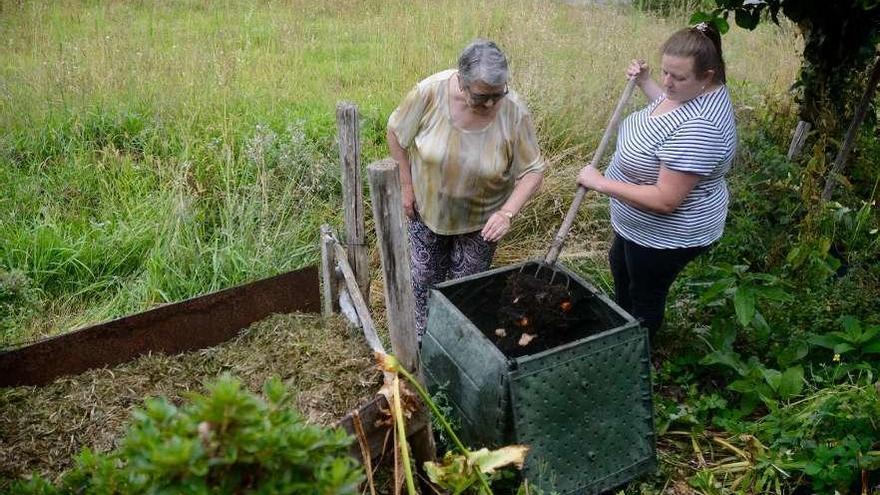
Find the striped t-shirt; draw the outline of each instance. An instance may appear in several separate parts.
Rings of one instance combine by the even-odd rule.
[[[612,179],[637,185],[656,184],[661,163],[671,170],[699,175],[700,179],[676,210],[668,214],[655,213],[641,209],[614,198],[610,202],[612,227],[622,237],[643,246],[662,249],[705,246],[719,239],[723,232],[729,197],[725,177],[734,157],[737,139],[733,109],[726,86],[722,86],[714,91],[701,95],[662,115],[650,116],[651,112],[664,99],[665,94],[643,109],[628,116],[620,127],[615,153],[605,175]]]

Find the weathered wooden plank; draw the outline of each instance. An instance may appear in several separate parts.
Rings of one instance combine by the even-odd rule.
[[[356,410],[365,431],[370,454],[374,462],[382,455],[384,448],[392,448],[393,441],[390,432],[391,425],[387,411],[391,410],[384,395],[379,395]],[[428,415],[422,412],[413,414],[407,421],[406,428],[408,436],[412,441],[422,435],[429,425]],[[352,435],[356,436],[353,410],[336,424]],[[354,441],[349,451],[351,456],[363,461],[360,446]]]
[[[799,121],[795,129],[789,148],[787,155],[787,159],[791,160],[800,155],[811,127],[810,123],[803,121]]]
[[[339,291],[336,273],[336,268],[335,251],[333,247],[335,242],[332,233],[332,228],[325,224],[321,226],[321,235],[320,239],[321,247],[321,264],[322,286],[322,313],[324,317],[329,317],[336,309]]]
[[[343,199],[343,209],[346,233],[345,240],[349,263],[356,276],[357,284],[365,301],[369,302],[369,290],[370,282],[368,249],[366,243],[363,192],[361,172],[358,110],[356,105],[348,102],[339,102],[337,106],[338,141],[342,171]]]
[[[374,352],[386,353],[375,329],[375,325],[362,295],[357,289],[357,283],[352,268],[348,265],[345,250],[338,243],[334,243],[334,247],[337,262],[341,270],[353,304],[358,314],[367,343]]]
[[[377,234],[383,271],[387,321],[393,353],[405,368],[409,370],[424,384],[421,374],[415,325],[414,302],[409,247],[403,213],[397,163],[389,159],[372,163],[368,168],[375,227]],[[412,444],[414,456],[420,463],[435,458],[436,451],[430,426],[427,426],[422,434],[414,436]]]
[[[384,280],[384,290],[386,302],[387,323],[391,339],[392,352],[407,369],[415,372],[419,369],[418,354],[418,344],[415,328],[414,298],[409,254],[410,250],[402,211],[400,185],[396,163],[389,158],[372,164],[368,167],[375,226],[379,244]]]

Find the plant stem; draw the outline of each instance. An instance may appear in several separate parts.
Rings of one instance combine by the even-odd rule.
[[[411,464],[410,463],[409,451],[407,443],[402,410],[401,406],[399,384],[399,377],[395,374],[392,384],[393,410],[401,454],[407,485],[409,495],[417,495],[415,488]]]
[[[448,421],[421,385],[403,366],[399,366],[398,370],[415,389],[419,395],[449,435],[456,447],[463,454],[468,457],[471,455],[469,451],[463,444],[457,436]],[[485,477],[477,465],[476,472],[483,489],[490,495],[493,493]]]

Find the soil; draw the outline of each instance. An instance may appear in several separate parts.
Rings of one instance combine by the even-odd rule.
[[[608,310],[604,302],[585,286],[561,273],[545,268],[538,270],[538,264],[526,264],[522,270],[516,269],[450,286],[443,289],[444,295],[509,359],[535,354],[621,325],[623,321],[619,316]]]

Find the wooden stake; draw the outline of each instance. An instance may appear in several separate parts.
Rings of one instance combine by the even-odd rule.
[[[422,382],[415,325],[415,299],[413,294],[409,244],[402,206],[397,163],[389,158],[370,164],[368,171],[375,226],[379,244],[384,280],[384,292],[386,303],[387,324],[391,338],[392,352],[404,367]],[[412,435],[413,452],[420,466],[424,461],[435,459],[436,451],[429,422],[425,429]],[[427,414],[423,409],[419,414]]]
[[[349,263],[354,273],[364,301],[369,301],[369,286],[370,282],[368,250],[366,244],[362,183],[360,165],[360,152],[358,110],[354,104],[346,102],[339,102],[337,108],[338,141],[342,171],[343,207],[346,233],[345,237]]]
[[[368,308],[359,290],[357,290],[358,284],[352,269],[346,260],[347,256],[345,251],[340,244],[334,242],[334,247],[337,261],[342,272],[351,299],[362,325],[363,331],[367,342],[373,352],[385,352],[381,342],[376,332],[375,325],[373,321]]]
[[[388,159],[371,164],[368,169],[375,226],[379,245],[384,278],[384,286],[388,327],[391,338],[392,352],[406,369],[416,373],[419,369],[418,354],[418,345],[415,328],[415,301],[412,286],[412,279],[409,255],[410,251],[401,203],[400,183],[397,174],[397,164],[392,160]]]
[[[787,155],[787,159],[791,160],[799,156],[806,141],[807,136],[811,128],[811,123],[804,121],[799,121],[794,132]]]
[[[854,145],[858,132],[860,126],[865,117],[873,99],[874,94],[880,81],[880,54],[875,59],[865,91],[856,108],[856,111],[848,129],[842,146],[826,179],[826,183],[821,197],[824,202],[830,200],[835,186],[844,169],[849,154]]]
[[[334,246],[335,242],[331,227],[327,224],[321,225],[321,264],[322,286],[322,315],[327,318],[333,313],[338,304],[338,281],[336,277],[335,270],[336,264]]]

